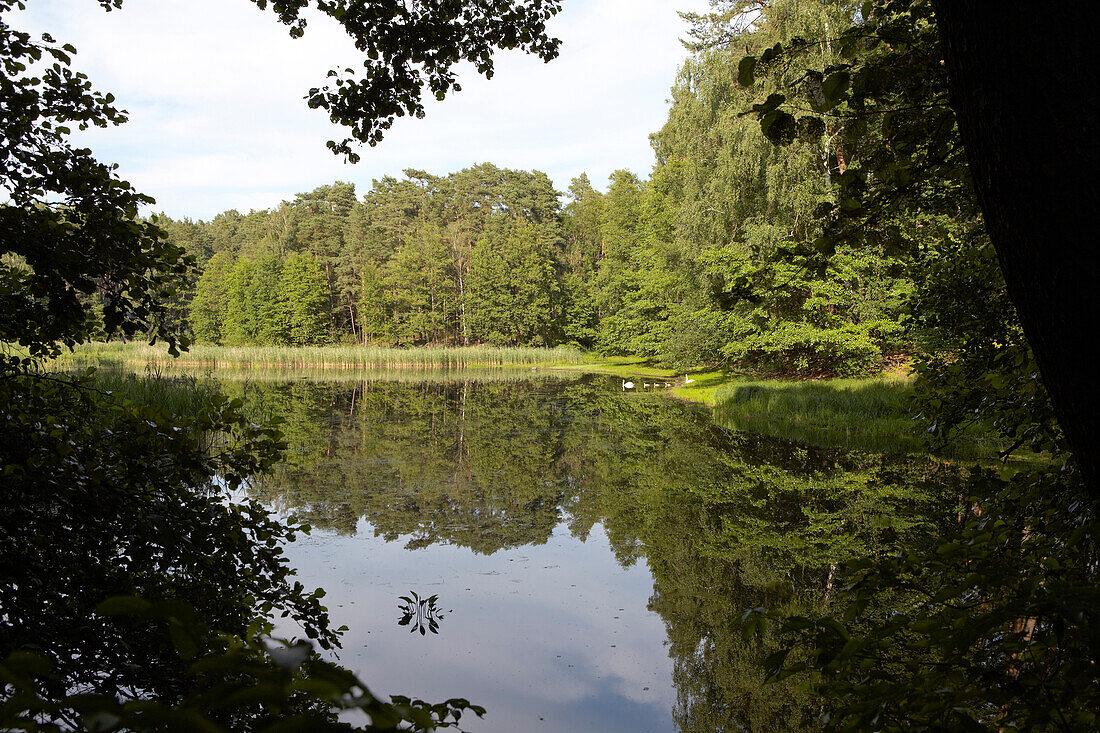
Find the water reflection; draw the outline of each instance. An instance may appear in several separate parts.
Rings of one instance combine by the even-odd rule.
[[[411,633],[418,631],[423,636],[428,630],[433,634],[438,634],[439,626],[445,614],[437,604],[438,595],[434,594],[426,598],[422,598],[414,591],[409,591],[409,595],[398,597],[404,603],[397,605],[402,614],[398,622],[399,626],[408,626]]]
[[[619,379],[586,377],[536,382],[346,383],[230,384],[259,415],[282,415],[291,453],[287,462],[255,489],[265,500],[328,530],[291,554],[308,581],[327,587],[334,619],[353,628],[346,647],[364,650],[350,662],[372,680],[371,669],[386,669],[386,690],[427,698],[465,696],[491,711],[473,730],[563,730],[682,731],[814,729],[817,711],[811,689],[795,679],[764,686],[759,665],[776,640],[744,640],[736,626],[744,609],[764,605],[798,611],[830,602],[837,563],[856,556],[889,551],[904,537],[925,527],[923,507],[952,487],[954,470],[941,464],[823,450],[726,431],[713,425],[708,412],[637,391],[623,393]],[[450,632],[417,660],[377,622],[392,615],[378,602],[409,586],[440,585],[460,613],[448,620]],[[420,670],[414,677],[401,677],[403,668]]]

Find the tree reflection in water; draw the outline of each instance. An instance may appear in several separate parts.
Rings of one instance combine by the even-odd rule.
[[[968,469],[928,459],[825,450],[715,427],[708,412],[654,395],[622,392],[617,379],[582,377],[566,380],[515,382],[249,384],[246,400],[261,416],[280,415],[291,456],[274,476],[256,484],[260,499],[297,512],[313,525],[351,534],[366,526],[385,540],[401,540],[410,550],[439,543],[463,546],[481,554],[546,542],[559,524],[583,541],[598,523],[605,529],[617,561],[625,567],[643,559],[655,578],[649,605],[665,622],[678,701],[673,714],[681,731],[816,729],[819,710],[811,678],[795,677],[765,684],[762,663],[780,644],[768,629],[746,636],[740,623],[745,610],[760,607],[796,613],[824,612],[837,603],[836,568],[850,559],[894,552],[904,544],[924,541],[949,523]],[[403,598],[402,618],[415,632],[431,603],[414,595]],[[424,629],[434,631],[429,613]]]

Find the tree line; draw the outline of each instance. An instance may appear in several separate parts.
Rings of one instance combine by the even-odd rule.
[[[659,167],[648,181],[622,169],[612,174],[606,194],[596,189],[585,174],[575,179],[563,198],[543,172],[507,170],[484,164],[442,177],[409,170],[404,178],[385,177],[359,198],[353,184],[340,182],[317,188],[271,210],[221,213],[208,222],[156,217],[172,242],[195,256],[202,269],[181,311],[199,342],[229,345],[292,345],[351,343],[400,346],[480,344],[546,346],[573,344],[610,354],[647,356],[681,364],[736,358],[774,366],[794,360],[798,366],[856,372],[877,367],[885,355],[901,348],[900,305],[908,280],[882,275],[891,266],[879,252],[854,253],[819,287],[800,280],[801,290],[731,315],[714,313],[718,275],[702,271],[695,257],[713,256],[720,248],[704,244],[687,245],[695,230],[682,225],[684,207],[701,205],[690,197],[670,194],[670,179],[683,172],[677,166]],[[758,282],[754,292],[770,294],[770,283]],[[770,149],[762,137],[755,141],[762,152]],[[726,318],[725,328],[714,330],[715,321]],[[753,205],[769,208],[763,196]]]
[[[842,242],[829,255],[810,262],[790,256],[807,242],[822,245],[828,210],[844,193],[845,172],[878,144],[878,132],[865,125],[838,126],[825,136],[799,135],[778,148],[753,116],[744,115],[760,92],[729,82],[748,53],[772,42],[843,26],[847,6],[783,3],[788,16],[781,25],[764,20],[735,47],[715,41],[726,27],[712,16],[691,16],[694,44],[672,91],[668,121],[651,139],[658,162],[647,180],[625,170],[613,172],[603,193],[583,174],[560,194],[543,172],[504,169],[487,163],[444,176],[409,169],[402,178],[384,177],[360,197],[350,182],[322,186],[270,210],[221,213],[208,222],[157,218],[172,242],[194,255],[203,270],[183,312],[199,341],[231,345],[354,343],[386,345],[577,345],[613,355],[638,355],[678,365],[737,364],[763,370],[811,374],[872,372],[893,355],[917,348],[924,332],[909,320],[921,274],[910,252],[895,241],[919,233],[930,241],[945,229],[922,213],[906,212],[889,229]],[[825,67],[840,55],[823,47],[811,63]]]
[[[273,210],[221,213],[210,222],[175,221],[163,216],[159,220],[171,236],[205,265],[186,310],[197,340],[232,345],[355,343],[395,345],[451,344],[556,345],[570,340],[565,317],[562,222],[559,200],[546,174],[507,170],[486,164],[441,178],[421,171],[408,171],[406,178],[383,177],[360,199],[353,184],[338,182],[301,195]]]

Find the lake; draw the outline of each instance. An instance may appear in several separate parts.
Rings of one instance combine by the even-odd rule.
[[[764,685],[759,663],[777,642],[772,637],[745,638],[737,626],[745,610],[759,606],[795,611],[819,608],[835,599],[837,562],[890,549],[907,534],[926,530],[926,510],[945,467],[922,460],[819,449],[724,429],[715,424],[708,409],[671,400],[662,389],[623,391],[621,378],[486,372],[479,374],[364,379],[225,382],[226,393],[243,397],[259,420],[279,416],[290,449],[285,463],[254,487],[255,495],[280,512],[298,514],[315,527],[311,535],[286,548],[305,585],[324,587],[334,626],[348,625],[339,658],[378,694],[403,694],[432,701],[461,696],[489,710],[484,720],[462,720],[469,731],[685,731],[814,729],[817,708],[804,679]]]

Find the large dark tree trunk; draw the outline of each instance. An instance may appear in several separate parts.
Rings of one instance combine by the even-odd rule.
[[[1097,79],[1099,72],[1093,2],[1065,0],[1041,5],[1019,1],[933,0],[945,55],[952,101],[988,230],[997,251],[1010,294],[1037,359],[1062,428],[1079,463],[1091,495],[1100,500],[1100,467],[1097,454],[1100,384],[1097,380],[1100,277],[1100,193],[1098,185],[1100,133]]]

